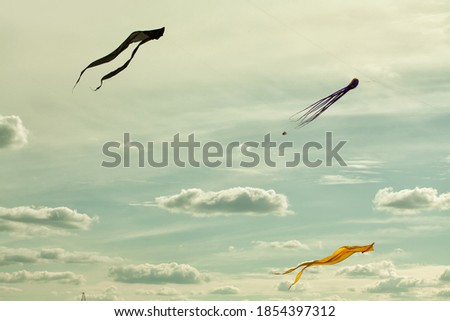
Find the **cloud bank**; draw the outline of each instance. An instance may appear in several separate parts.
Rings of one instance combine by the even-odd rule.
[[[48,282],[55,281],[59,283],[68,284],[73,284],[77,285],[82,283],[84,281],[84,277],[69,271],[61,272],[38,271],[32,272],[25,270],[9,273],[0,273],[0,282],[5,283],[25,283],[30,281],[39,282]]]
[[[109,275],[116,281],[126,283],[138,283],[155,284],[168,283],[189,284],[198,283],[209,280],[207,276],[203,275],[195,268],[187,264],[169,263],[163,263],[155,265],[146,263],[146,264],[122,266],[110,268]]]
[[[93,218],[85,214],[79,213],[75,210],[64,207],[51,208],[45,207],[37,208],[23,206],[25,207],[6,208],[0,207],[0,232],[5,231],[14,234],[26,236],[34,235],[45,236],[55,234],[66,234],[71,230],[87,230],[93,222],[99,220],[95,217]]]
[[[344,275],[349,277],[353,277],[357,278],[358,277],[377,276],[385,278],[392,277],[397,275],[396,269],[393,263],[389,261],[383,261],[381,262],[365,264],[365,265],[360,264],[352,266],[347,266],[339,269],[336,273],[338,275]]]
[[[285,195],[279,194],[272,190],[265,190],[257,188],[247,187],[236,187],[216,192],[207,192],[197,188],[184,189],[178,194],[170,196],[162,196],[155,199],[157,205],[161,208],[174,212],[183,212],[199,217],[238,214],[263,215],[271,214],[281,216],[289,214],[288,207],[288,202]]]
[[[417,287],[422,283],[420,280],[413,278],[409,278],[405,277],[395,276],[383,281],[378,282],[371,286],[367,288],[367,292],[374,293],[393,293],[391,294],[406,292],[413,288]]]
[[[18,264],[52,263],[80,263],[84,264],[89,263],[109,263],[122,261],[122,258],[113,258],[99,255],[98,253],[92,252],[69,252],[59,248],[48,248],[39,250],[23,248],[14,248],[0,247],[0,266]]]
[[[444,193],[439,195],[437,190],[433,188],[421,188],[417,187],[413,189],[406,189],[395,192],[392,187],[386,187],[388,188],[381,189],[377,192],[373,201],[375,208],[380,211],[385,211],[397,214],[413,214],[424,211],[438,210],[441,211],[450,209],[450,193]]]
[[[21,119],[17,116],[4,116],[0,115],[0,149],[9,147],[18,148],[22,147],[27,144],[28,130],[24,126]]]

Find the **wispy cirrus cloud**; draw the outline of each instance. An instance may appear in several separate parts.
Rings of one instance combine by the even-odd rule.
[[[32,281],[35,282],[50,282],[54,281],[59,283],[68,284],[74,284],[78,285],[85,281],[83,275],[78,275],[70,271],[59,272],[39,271],[35,271],[33,272],[25,270],[8,273],[0,273],[0,283],[24,283]]]
[[[21,207],[8,208],[0,207],[0,231],[10,232],[10,234],[28,237],[31,235],[45,236],[57,234],[62,235],[74,230],[87,230],[94,222],[98,221],[98,217],[91,217],[86,214],[81,213],[66,207],[55,207],[57,208],[41,207],[37,208],[35,207],[23,206]]]
[[[163,287],[156,290],[150,289],[138,289],[136,292],[136,294],[141,295],[145,295],[168,296],[180,296],[181,294],[179,291],[173,288],[167,287]]]
[[[333,175],[323,175],[319,180],[319,184],[324,185],[342,185],[359,184],[374,183],[379,182],[379,180],[374,178],[368,178],[359,176]]]
[[[18,148],[23,147],[28,141],[27,139],[29,131],[24,126],[20,117],[14,115],[10,116],[4,116],[0,115],[0,149],[9,147]]]
[[[148,263],[136,265],[131,265],[112,267],[109,270],[109,275],[116,281],[126,283],[143,283],[152,284],[171,283],[186,284],[199,283],[203,281],[209,281],[209,277],[199,272],[196,268],[186,264],[179,264],[174,262],[172,263],[150,264]]]
[[[363,159],[355,159],[351,160],[347,160],[347,167],[350,168],[358,170],[368,170],[380,168],[383,164],[383,162],[377,160]]]
[[[255,241],[251,242],[257,247],[262,248],[285,249],[297,249],[309,250],[310,248],[308,245],[304,244],[297,240],[290,240],[288,241],[274,241],[270,242],[262,241]]]
[[[0,286],[0,292],[22,292],[22,290],[18,288],[11,287],[5,286]]]
[[[199,217],[240,214],[253,215],[267,215],[269,214],[281,216],[289,214],[287,197],[282,194],[278,194],[273,190],[265,190],[257,188],[247,187],[236,187],[216,192],[206,191],[196,188],[184,189],[178,194],[170,196],[162,196],[155,199],[156,204],[162,208],[174,212],[181,212],[188,213],[194,216]]]
[[[413,189],[406,189],[395,192],[392,187],[388,187],[381,189],[377,192],[373,201],[376,210],[390,212],[396,214],[413,214],[425,211],[437,210],[442,211],[450,209],[450,193],[438,194],[437,190],[433,188],[421,188],[417,187]]]
[[[14,248],[0,247],[0,266],[4,265],[23,264],[48,263],[80,263],[84,264],[89,263],[107,263],[122,262],[123,258],[116,257],[114,258],[100,255],[94,252],[70,252],[60,248],[46,248],[38,250],[23,248]]]

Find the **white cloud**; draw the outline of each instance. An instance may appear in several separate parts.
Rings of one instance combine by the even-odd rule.
[[[195,268],[187,264],[169,263],[163,263],[155,265],[146,263],[147,264],[134,265],[130,265],[110,268],[109,275],[114,278],[115,281],[126,283],[145,283],[149,284],[170,283],[186,284],[191,283],[198,283],[209,280],[208,276],[203,275]]]
[[[417,187],[413,189],[406,189],[395,192],[392,187],[386,187],[388,188],[381,189],[377,192],[373,201],[376,209],[381,211],[382,210],[394,213],[405,214],[414,214],[422,211],[439,210],[441,211],[450,209],[450,193],[444,193],[439,195],[437,190],[433,188],[421,188]]]
[[[447,269],[440,275],[439,280],[442,281],[446,281],[446,282],[450,281],[450,269]]]
[[[46,282],[55,281],[60,283],[69,284],[80,284],[84,281],[84,277],[82,275],[78,275],[70,271],[60,272],[39,271],[31,272],[26,270],[23,270],[10,273],[0,273],[0,282],[5,283],[23,283],[31,281],[42,282]]]
[[[157,290],[147,289],[138,289],[136,292],[136,294],[141,295],[145,295],[168,296],[179,296],[181,293],[175,289],[170,287],[163,287]]]
[[[345,275],[351,277],[358,277],[377,276],[385,278],[398,276],[397,274],[395,266],[392,262],[388,261],[384,261],[375,263],[364,264],[366,265],[359,264],[357,265],[344,267],[339,269],[335,274],[341,275]]]
[[[241,293],[240,292],[239,288],[238,288],[234,286],[222,286],[224,287],[219,287],[214,289],[209,292],[212,294],[229,295],[233,295]]]
[[[310,288],[304,282],[295,284],[292,288],[289,289],[292,283],[292,281],[281,281],[276,285],[276,289],[279,291],[284,292],[300,292],[304,291],[308,288]]]
[[[24,236],[35,235],[45,236],[53,234],[66,234],[71,230],[87,230],[93,222],[99,219],[95,217],[93,218],[85,214],[79,213],[75,210],[70,209],[66,207],[59,207],[55,208],[41,207],[39,208],[23,206],[23,207],[8,208],[0,207],[0,231],[5,231],[12,234]]]
[[[118,291],[117,287],[113,286],[110,286],[100,293],[85,293],[86,301],[115,301],[119,300],[117,293]]]
[[[353,177],[341,175],[324,175],[319,179],[319,184],[326,185],[344,185],[359,184],[372,183],[379,182],[379,180],[360,177],[359,176]]]
[[[28,130],[24,127],[21,119],[17,116],[11,115],[13,116],[4,116],[0,115],[0,149],[3,148],[12,147],[19,148],[24,146],[27,142]]]
[[[17,288],[4,286],[0,286],[0,292],[22,292],[22,290]]]
[[[450,298],[450,289],[445,289],[447,290],[442,290],[437,293],[437,296],[440,297]]]
[[[384,163],[380,162],[382,161],[363,159],[359,159],[355,160],[348,160],[347,163],[347,167],[359,170],[367,170],[382,167],[380,166]]]
[[[376,293],[400,293],[409,291],[411,289],[416,287],[422,283],[420,280],[413,278],[395,276],[386,280],[377,282],[374,285],[367,288],[367,292]]]
[[[56,263],[107,263],[120,262],[123,260],[117,257],[113,258],[99,255],[98,253],[92,252],[69,252],[59,248],[49,248],[38,250],[22,248],[14,248],[0,247],[0,266],[4,265],[19,264],[42,263],[47,263],[51,262]]]
[[[279,241],[268,242],[264,241],[253,241],[252,243],[256,245],[257,247],[264,248],[285,249],[298,249],[309,250],[309,247],[305,244],[304,244],[297,240],[291,240],[287,241],[283,241],[285,242]]]
[[[170,196],[162,196],[155,199],[158,206],[173,212],[185,212],[197,217],[204,216],[229,215],[236,214],[267,215],[265,214],[282,215],[289,214],[288,207],[288,202],[286,196],[282,194],[277,194],[275,191],[249,187],[237,187],[215,192],[206,192],[200,189],[193,188],[189,189],[184,189],[178,194]]]

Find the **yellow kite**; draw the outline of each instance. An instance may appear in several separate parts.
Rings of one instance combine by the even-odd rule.
[[[284,272],[274,272],[274,274],[281,275],[288,274],[301,267],[304,266],[304,267],[297,275],[293,283],[289,287],[289,289],[295,284],[297,283],[305,269],[311,266],[322,265],[330,265],[338,263],[346,259],[355,253],[359,252],[363,253],[369,251],[373,251],[374,249],[373,247],[375,243],[371,243],[373,244],[362,246],[343,246],[338,249],[331,255],[322,259],[318,260],[304,262]]]

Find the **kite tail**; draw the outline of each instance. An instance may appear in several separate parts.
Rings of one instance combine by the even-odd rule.
[[[109,54],[92,62],[86,67],[82,70],[73,88],[73,89],[76,87],[85,71],[90,68],[103,64],[107,63],[113,60],[121,53],[128,48],[128,47],[131,43],[135,41],[134,39],[138,37],[140,32],[133,32],[121,45],[112,52]]]
[[[101,78],[100,83],[100,85],[93,91],[96,91],[102,87],[103,81],[113,77],[125,69],[126,69],[129,64],[135,55],[140,46],[145,43],[151,40],[152,39],[144,39],[146,40],[142,40],[135,48],[132,53],[130,58],[120,67],[109,73]]]
[[[295,285],[300,279],[305,269],[309,267],[311,265],[308,265],[304,267],[297,275],[294,281],[289,287],[288,289],[292,289],[290,288]]]

